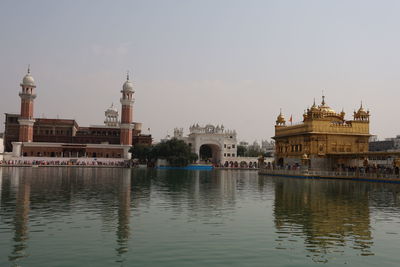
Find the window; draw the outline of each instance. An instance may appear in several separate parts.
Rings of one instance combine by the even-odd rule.
[[[228,145],[224,144],[224,148],[228,147],[226,146]]]
[[[230,153],[227,153],[227,156],[230,157]]]
[[[232,153],[232,157],[235,157],[235,153]]]
[[[226,153],[224,153],[224,157],[226,157]]]
[[[235,148],[235,145],[233,143],[232,148]]]

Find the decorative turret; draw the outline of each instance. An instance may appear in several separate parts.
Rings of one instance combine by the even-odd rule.
[[[132,134],[133,124],[132,126],[133,118],[133,105],[134,101],[133,94],[134,94],[133,83],[129,79],[129,73],[127,73],[127,79],[123,85],[123,89],[121,90],[122,96],[120,100],[122,106],[121,115],[121,122],[120,126],[121,128],[120,141],[121,145],[132,145]]]
[[[183,138],[183,128],[174,128],[174,138],[181,139]]]
[[[285,118],[284,117],[282,113],[282,112],[281,110],[277,118],[276,122],[276,126],[285,126],[286,124]]]
[[[112,104],[105,112],[105,122],[104,120],[105,125],[111,127],[115,127],[119,126],[119,122],[118,118],[119,114],[117,108]]]
[[[315,102],[315,98],[312,107],[306,110],[308,111],[303,115],[303,121],[309,120],[320,119],[326,119],[324,118],[331,120],[332,118],[336,118],[335,120],[343,121],[345,115],[341,113],[337,113],[331,108],[326,104],[325,97],[326,96],[322,95],[322,100],[320,105],[316,106]]]
[[[34,92],[36,85],[34,80],[30,73],[30,67],[28,66],[27,74],[24,77],[20,85],[22,89],[19,95],[21,99],[21,111],[19,121],[20,128],[19,131],[19,142],[33,142],[33,127],[35,120],[33,119],[33,115],[34,99],[36,98],[36,94]]]
[[[345,115],[344,109],[343,108],[342,111],[340,112],[340,116],[344,121]]]
[[[357,112],[354,112],[354,120],[360,121],[364,121],[369,122],[369,118],[370,116],[369,111],[365,111],[363,107],[362,102],[361,103],[360,107]]]

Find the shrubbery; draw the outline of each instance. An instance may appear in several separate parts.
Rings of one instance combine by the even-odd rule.
[[[185,166],[198,160],[197,154],[191,152],[190,148],[184,141],[175,138],[162,142],[152,146],[146,145],[134,145],[130,151],[133,157],[139,159],[140,163],[154,162],[158,159],[164,159],[168,161],[171,166]]]

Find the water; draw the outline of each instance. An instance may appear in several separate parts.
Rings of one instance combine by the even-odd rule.
[[[0,266],[215,266],[300,266],[317,265],[332,266],[347,264],[351,266],[397,266],[400,243],[400,185],[342,181],[297,179],[260,176],[254,171],[196,171],[54,168],[0,168]]]

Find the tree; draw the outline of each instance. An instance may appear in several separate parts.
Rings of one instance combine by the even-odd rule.
[[[138,159],[140,163],[144,164],[145,163],[149,160],[150,151],[152,150],[152,146],[143,144],[138,144],[131,147],[130,152],[132,153],[132,157]]]
[[[246,156],[249,157],[257,157],[263,154],[261,150],[261,148],[253,146],[249,146],[248,151],[247,149]]]
[[[162,142],[154,146],[151,150],[149,154],[149,158],[153,160],[164,159],[168,161],[171,166],[185,166],[196,161],[198,158],[197,154],[191,152],[190,148],[184,141],[174,138],[169,140]]]
[[[237,147],[237,156],[242,157],[244,157],[247,151],[247,148],[245,146],[239,145]]]

